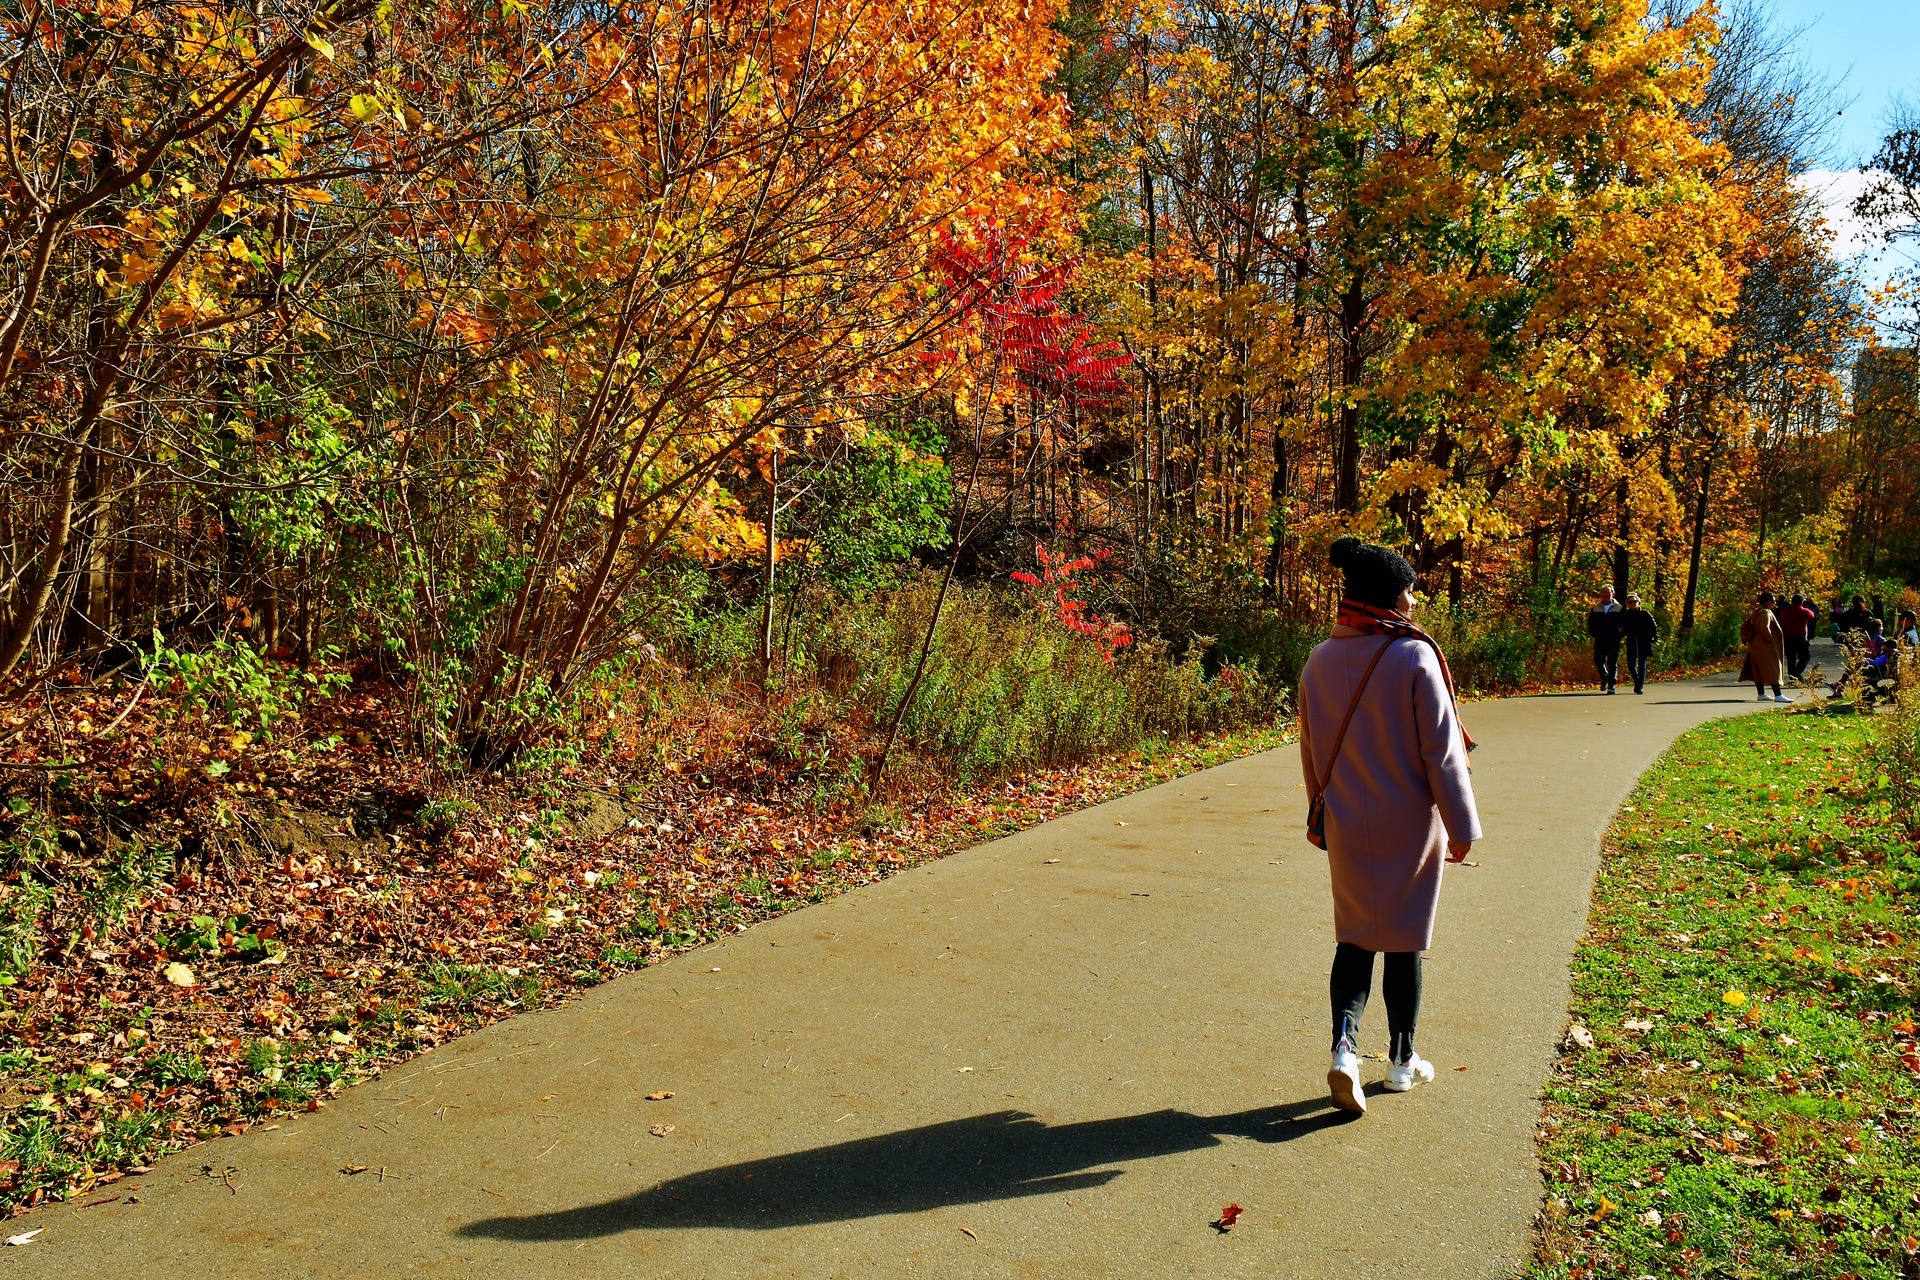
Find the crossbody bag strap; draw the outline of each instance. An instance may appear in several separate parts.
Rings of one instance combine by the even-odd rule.
[[[1322,782],[1316,777],[1316,797],[1324,793],[1331,780],[1331,773],[1343,743],[1346,732],[1362,695],[1378,663],[1397,638],[1390,635],[1377,651],[1368,665],[1335,737],[1326,772],[1326,781]]]

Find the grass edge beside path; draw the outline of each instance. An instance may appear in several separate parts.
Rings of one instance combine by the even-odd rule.
[[[1528,1277],[1539,1280],[1645,1277],[1920,1277],[1920,1046],[1915,1045],[1915,984],[1920,982],[1920,849],[1895,818],[1895,782],[1876,757],[1874,719],[1776,713],[1715,721],[1686,733],[1643,778],[1606,833],[1589,922],[1573,963],[1570,1026],[1543,1101],[1538,1143],[1545,1197]]]

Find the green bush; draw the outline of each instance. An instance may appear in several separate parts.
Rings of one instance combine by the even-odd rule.
[[[23,873],[15,883],[0,884],[0,979],[8,986],[28,973],[38,959],[42,944],[40,919],[52,900],[52,890],[28,873]]]
[[[1009,590],[955,585],[946,601],[921,685],[902,723],[902,740],[965,777],[987,776],[1036,765],[1061,765],[1134,744],[1148,735],[1184,736],[1270,717],[1281,706],[1277,690],[1252,670],[1227,666],[1210,678],[1198,653],[1176,659],[1161,642],[1142,641],[1121,648],[1110,658],[1102,643],[1034,610],[1025,598]],[[907,690],[938,592],[937,580],[929,574],[867,600],[843,600],[825,612],[811,654],[817,678],[872,724],[885,724]]]
[[[251,726],[265,733],[277,721],[298,713],[310,693],[331,696],[351,681],[344,672],[305,668],[270,658],[243,639],[222,634],[201,651],[169,648],[155,632],[152,651],[144,656],[145,678],[157,687],[174,686],[183,710],[223,721],[235,728]]]
[[[1676,627],[1670,629],[1663,627],[1663,647],[1667,648],[1667,658],[1672,664],[1684,666],[1726,657],[1740,651],[1740,628],[1746,612],[1739,608],[1720,607],[1702,617],[1696,617],[1696,625],[1691,632],[1682,635]]]

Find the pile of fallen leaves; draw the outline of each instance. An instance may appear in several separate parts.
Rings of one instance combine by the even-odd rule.
[[[403,697],[377,680],[362,681],[265,732],[188,714],[151,689],[82,681],[76,673],[0,709],[0,778],[9,796],[0,829],[0,1199],[13,1212],[115,1181],[167,1150],[247,1127],[289,1109],[316,1110],[348,1084],[450,1037],[896,870],[1279,739],[1269,730],[962,788],[930,767],[907,767],[884,805],[823,783],[818,760],[858,750],[827,729],[807,768],[760,738],[749,700],[680,724],[670,742],[604,736],[582,762],[515,777],[450,772],[410,746]]]

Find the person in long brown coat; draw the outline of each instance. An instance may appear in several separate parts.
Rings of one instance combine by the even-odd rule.
[[[1342,537],[1329,553],[1346,581],[1338,623],[1305,663],[1298,692],[1301,755],[1309,797],[1323,800],[1324,839],[1331,870],[1337,947],[1329,983],[1333,1017],[1333,1060],[1328,1087],[1337,1106],[1364,1113],[1357,1045],[1359,1023],[1371,991],[1375,952],[1386,952],[1382,984],[1389,1026],[1389,1089],[1400,1093],[1433,1078],[1433,1067],[1413,1051],[1421,988],[1420,953],[1431,944],[1445,861],[1461,862],[1481,832],[1467,766],[1468,739],[1457,717],[1449,675],[1437,645],[1411,623],[1413,568],[1393,550]]]
[[[1771,686],[1775,702],[1791,701],[1782,692],[1785,664],[1785,634],[1773,611],[1774,595],[1768,590],[1758,594],[1756,607],[1741,624],[1741,638],[1747,649],[1740,679],[1755,683],[1759,700],[1767,700],[1767,688]]]

